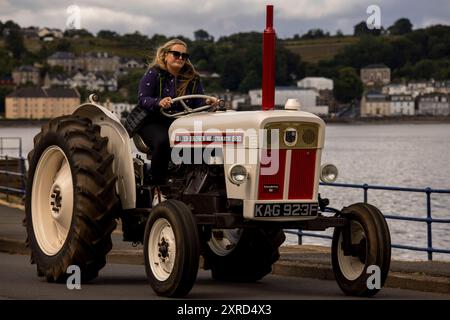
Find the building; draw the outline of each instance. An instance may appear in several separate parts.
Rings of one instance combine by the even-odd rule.
[[[407,115],[411,115],[411,116],[415,114],[415,102],[413,97],[409,94],[393,94],[395,95],[390,95],[390,107],[391,105],[390,115],[394,116]]]
[[[120,119],[121,119],[124,112],[126,112],[126,114],[130,113],[135,106],[134,104],[130,104],[125,102],[117,103],[112,103],[108,98],[107,100],[104,104],[105,107],[112,112]]]
[[[390,97],[382,93],[374,91],[370,91],[363,95],[361,102],[361,116],[390,116],[391,110]]]
[[[322,77],[306,77],[296,83],[299,88],[308,89],[316,89],[320,91],[321,90],[333,90],[333,80],[331,79],[326,78]]]
[[[0,87],[10,87],[10,88],[15,86],[15,84],[13,78],[10,76],[9,76],[3,75],[5,76],[0,76]]]
[[[49,57],[47,59],[48,66],[49,65],[53,67],[57,66],[61,66],[66,73],[70,73],[75,72],[78,68],[79,67],[76,62],[75,56],[72,52],[68,52],[58,51],[53,54]]]
[[[391,80],[391,73],[390,68],[383,64],[373,64],[365,67],[361,69],[360,74],[361,80],[364,86],[379,86],[389,84]]]
[[[30,26],[31,27],[23,28],[21,30],[23,35],[25,39],[39,39],[39,28]]]
[[[111,56],[106,52],[89,52],[82,56],[77,58],[80,69],[85,71],[92,72],[102,71],[103,72],[116,72],[119,68],[119,57],[115,56]]]
[[[39,69],[33,66],[28,65],[24,65],[17,68],[12,71],[12,76],[13,80],[16,85],[28,84],[39,85],[40,83],[40,73]]]
[[[76,89],[70,88],[52,88],[30,87],[24,87],[18,89],[6,96],[5,103],[5,118],[10,119],[18,119],[22,118],[33,119],[53,118],[59,116],[70,114],[76,109],[80,103],[80,94]]]
[[[47,87],[71,87],[71,78],[64,74],[59,74],[51,75],[47,73],[44,79],[44,86]]]
[[[100,72],[82,72],[78,71],[72,78],[68,79],[69,85],[71,87],[83,87],[89,90],[102,92],[105,91],[116,91],[118,86],[117,79],[113,76],[108,76],[107,74]]]
[[[411,88],[408,87],[407,84],[399,83],[392,83],[382,87],[382,93],[388,95],[394,95],[411,94]]]
[[[52,41],[55,39],[62,39],[64,36],[63,32],[61,30],[52,28],[43,28],[38,31],[38,35],[41,40],[46,41]]]
[[[116,70],[120,73],[127,73],[129,70],[134,69],[143,69],[147,66],[146,65],[144,62],[140,62],[138,59],[128,58],[120,58],[119,61],[118,70]]]
[[[450,114],[449,103],[449,97],[447,94],[439,93],[429,93],[419,96],[417,99],[417,106],[418,104],[417,114],[423,115],[442,116],[447,116]]]
[[[304,89],[296,87],[275,87],[275,106],[283,107],[288,99],[298,99],[301,105],[301,110],[317,114],[329,114],[328,106],[318,105],[319,95],[318,91],[313,89]],[[250,105],[255,106],[262,106],[262,89],[249,90],[250,101]]]

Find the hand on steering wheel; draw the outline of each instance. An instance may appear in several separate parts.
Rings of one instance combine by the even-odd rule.
[[[160,111],[164,116],[171,118],[177,118],[188,114],[193,113],[204,111],[213,108],[224,107],[224,101],[211,96],[204,95],[198,94],[193,95],[187,95],[178,97],[173,99],[169,97],[167,97],[161,100],[160,103],[161,108]],[[184,101],[186,99],[193,99],[196,98],[201,98],[206,99],[206,105],[193,109],[186,105]],[[165,105],[173,103],[179,101],[183,106],[185,110],[183,111],[172,114],[166,112],[165,109],[169,107]],[[164,99],[168,99],[165,102]],[[164,101],[163,105],[161,103]]]

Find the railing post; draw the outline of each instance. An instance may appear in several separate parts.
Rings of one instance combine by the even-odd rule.
[[[10,186],[9,181],[10,183],[9,178],[8,161],[8,155],[6,155],[5,158],[5,175],[6,185],[8,189]],[[6,201],[9,202],[9,190],[7,190],[6,195]]]
[[[367,203],[368,201],[368,184],[364,184],[363,186],[364,192],[364,203]]]
[[[298,231],[298,245],[302,245],[302,235],[303,237],[302,233],[302,229],[299,228]]]
[[[428,187],[424,190],[426,191],[427,203],[427,244],[428,260],[433,260],[433,251],[432,242],[432,225],[431,204],[431,189],[432,188]]]

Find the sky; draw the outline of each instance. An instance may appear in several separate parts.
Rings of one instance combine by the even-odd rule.
[[[271,2],[254,0],[112,0],[0,0],[0,21],[14,20],[23,27],[32,26],[58,28],[65,31],[68,21],[79,22],[80,27],[95,33],[101,30],[111,30],[123,34],[138,31],[149,36],[156,34],[171,36],[181,35],[192,38],[195,30],[203,29],[216,38],[240,32],[263,31],[265,26],[265,12],[267,3],[274,5],[274,27],[279,38],[291,37],[296,34],[301,35],[314,28],[320,28],[333,34],[339,29],[346,35],[353,33],[353,26],[361,21],[366,21],[370,15],[366,12],[369,5],[378,5],[380,9],[381,26],[388,27],[399,18],[408,17],[416,29],[435,24],[450,24],[450,0],[381,0],[377,1],[357,0],[280,0]],[[79,20],[75,19],[74,11],[79,12]],[[80,9],[73,11],[73,5]]]

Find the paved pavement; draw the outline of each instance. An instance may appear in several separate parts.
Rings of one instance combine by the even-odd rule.
[[[36,276],[35,266],[30,264],[28,256],[0,253],[0,299],[57,299],[61,300],[72,299],[105,299],[162,300],[166,299],[156,295],[147,281],[143,265],[117,264],[108,264],[100,273],[99,277],[90,283],[81,285],[81,290],[68,290],[65,284],[48,283]],[[255,283],[232,283],[220,282],[212,280],[208,271],[200,270],[195,284],[187,299],[197,299],[220,300],[224,299],[243,300],[282,300],[305,299],[351,299],[361,300],[361,298],[348,297],[342,294],[335,281],[313,279],[307,278],[282,276],[274,274],[266,277],[262,280]],[[390,288],[385,288],[376,295],[373,299],[417,299],[450,300],[450,294],[442,294]]]
[[[298,288],[306,288],[305,291],[298,292],[293,296],[282,294],[283,288],[273,290],[277,296],[270,296],[270,300],[280,296],[294,300],[294,296],[306,299],[310,297],[330,298],[327,293],[328,288],[334,295],[336,287],[340,296],[344,297],[335,283],[331,265],[329,248],[316,246],[302,246],[281,246],[281,258],[274,266],[272,275],[263,280],[279,277],[288,283],[292,281],[300,281]],[[393,260],[391,264],[391,269],[385,287],[408,289],[415,290],[416,296],[422,299],[428,297],[450,299],[450,263],[437,261],[415,262],[397,261]],[[102,276],[113,277],[112,284],[117,282],[126,286],[128,278],[131,284],[141,281],[145,282],[145,274],[143,267],[142,246],[133,247],[131,243],[123,242],[121,233],[119,229],[113,232],[113,249],[108,256],[108,266],[101,271]],[[24,215],[23,209],[0,205],[0,252],[5,252],[17,254],[28,254],[28,250],[24,243],[26,235],[22,222]],[[2,264],[0,268],[6,267],[3,260],[13,260],[18,264],[25,257],[9,256],[1,254]],[[207,280],[210,273],[202,270],[199,274],[199,283],[205,283],[208,287],[213,284]],[[28,265],[25,273],[29,273],[33,276],[34,282],[39,281],[35,274],[34,266]],[[383,292],[390,292],[384,289],[376,297],[383,296]],[[229,297],[236,298],[231,289]],[[430,292],[448,294],[440,296]],[[251,297],[255,296],[247,293],[242,296]],[[126,264],[123,269],[117,264]],[[9,281],[7,276],[1,282]],[[314,282],[319,280],[334,280],[330,281]],[[397,296],[393,295],[397,298],[406,297],[401,295]],[[10,276],[15,279],[13,268],[13,272]],[[114,270],[120,270],[116,276]],[[217,298],[225,298],[226,294]],[[292,276],[300,279],[293,280]],[[121,278],[123,272],[127,274]],[[302,285],[303,281],[309,285]],[[115,299],[122,299],[119,295]],[[416,291],[423,291],[423,294]]]

